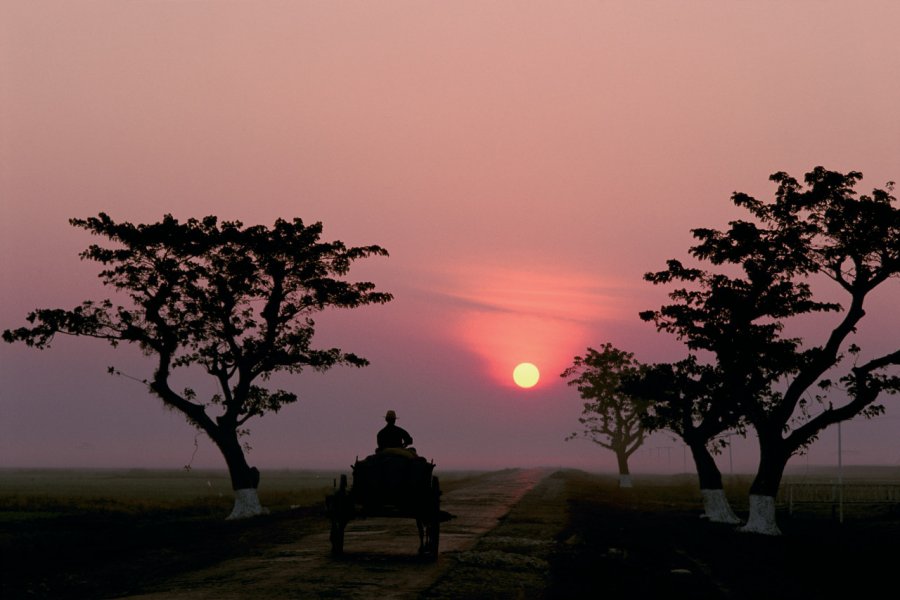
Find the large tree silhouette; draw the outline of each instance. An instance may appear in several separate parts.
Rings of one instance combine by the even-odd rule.
[[[560,376],[569,379],[567,385],[576,387],[584,402],[581,416],[578,420],[583,430],[572,434],[565,439],[584,438],[614,452],[617,458],[620,487],[633,487],[627,460],[643,443],[646,433],[641,421],[641,415],[644,405],[641,398],[631,395],[621,387],[624,380],[637,377],[643,368],[631,353],[618,349],[607,343],[598,350],[589,347],[585,356],[575,356],[572,364]]]
[[[900,364],[900,350],[863,352],[853,335],[865,314],[864,303],[872,291],[900,273],[900,215],[890,190],[876,189],[869,195],[857,196],[854,187],[863,176],[857,172],[843,174],[818,167],[806,175],[804,185],[782,172],[770,177],[777,185],[774,201],[765,203],[739,192],[732,196],[733,203],[749,212],[754,221],[733,221],[727,231],[696,229],[692,234],[701,242],[689,249],[694,258],[711,263],[718,271],[687,268],[678,261],[669,261],[667,270],[646,275],[652,283],[684,282],[686,286],[669,293],[674,303],[641,315],[662,330],[675,334],[692,350],[709,351],[721,373],[722,392],[716,402],[727,402],[756,433],[761,457],[750,493],[750,516],[743,530],[778,535],[774,502],[788,459],[809,445],[826,427],[858,415],[871,416],[884,410],[877,402],[881,394],[895,394],[900,388],[900,379],[890,367]],[[836,314],[817,343],[784,334],[786,324],[816,313]],[[810,284],[829,279],[845,296],[845,305],[817,299]],[[844,365],[847,355],[852,356],[853,365]]]
[[[116,223],[104,213],[95,218],[69,220],[71,224],[112,242],[106,246],[91,245],[80,256],[105,265],[99,276],[104,284],[129,295],[130,304],[86,301],[72,310],[37,309],[26,317],[31,325],[2,333],[7,342],[19,341],[41,349],[49,347],[56,334],[101,338],[114,346],[123,342],[137,344],[146,355],[155,357],[155,369],[145,383],[166,406],[180,411],[193,426],[206,433],[225,457],[235,495],[235,506],[229,518],[240,518],[262,513],[257,494],[259,471],[247,463],[240,439],[248,420],[282,408],[298,399],[292,392],[259,385],[278,372],[298,373],[306,368],[323,371],[340,364],[360,367],[368,364],[365,359],[337,348],[312,348],[315,324],[311,316],[328,308],[349,308],[392,300],[391,294],[375,291],[373,283],[341,281],[355,259],[388,253],[380,246],[346,247],[341,241],[321,242],[322,223],[306,225],[300,219],[276,221],[272,228],[220,221],[213,216],[181,223],[170,215],[154,224]],[[215,380],[219,392],[201,400],[192,389],[173,389],[173,372],[198,367]]]

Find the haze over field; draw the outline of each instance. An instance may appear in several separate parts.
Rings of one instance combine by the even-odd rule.
[[[421,2],[1,2],[0,20],[0,329],[20,326],[33,307],[73,307],[85,298],[106,298],[94,264],[80,262],[76,254],[95,241],[66,221],[104,211],[117,220],[152,223],[168,212],[181,219],[210,215],[269,225],[278,217],[324,222],[324,239],[385,246],[392,256],[359,261],[349,273],[396,295],[390,304],[321,316],[317,340],[369,358],[370,367],[277,378],[272,382],[301,395],[301,402],[251,424],[249,462],[265,467],[343,467],[372,451],[386,409],[396,410],[420,452],[446,469],[554,465],[613,470],[613,454],[563,437],[576,429],[582,401],[558,376],[586,346],[611,342],[645,362],[682,358],[682,346],[638,319],[637,312],[663,304],[666,292],[642,281],[642,275],[686,254],[693,227],[721,227],[742,215],[727,199],[736,190],[768,199],[774,188],[767,175],[784,170],[798,178],[815,166],[864,172],[861,193],[900,177],[900,5],[894,2]],[[141,380],[153,367],[137,350],[83,339],[59,339],[48,352],[0,344],[0,466],[224,466],[217,451],[192,429],[135,381],[105,374],[110,364]],[[844,463],[900,465],[900,411],[890,397],[885,417],[843,425]],[[881,352],[900,339],[900,287],[893,280],[874,298],[858,336]],[[634,472],[691,469],[680,444],[658,434],[631,461]],[[752,442],[720,456],[723,473],[756,464]],[[810,463],[835,464],[837,432],[830,429],[810,451]],[[516,388],[511,371],[523,360],[537,364],[542,378],[532,389]],[[798,332],[818,340],[825,327],[810,320]],[[214,391],[202,378],[186,380],[201,393]]]

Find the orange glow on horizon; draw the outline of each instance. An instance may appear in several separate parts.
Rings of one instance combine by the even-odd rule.
[[[482,359],[490,376],[497,382],[507,386],[516,385],[510,378],[511,371],[523,361],[541,365],[545,373],[562,372],[584,344],[588,344],[582,327],[574,323],[521,314],[471,311],[461,317],[458,331],[465,345]]]
[[[590,343],[589,324],[602,318],[611,318],[615,313],[611,299],[600,292],[600,287],[595,279],[579,274],[568,274],[555,270],[522,269],[480,267],[474,270],[458,271],[453,292],[446,294],[460,305],[458,318],[453,325],[453,334],[469,349],[482,359],[491,378],[501,385],[522,387],[509,376],[517,366],[525,362],[540,366],[541,371],[549,376],[544,381],[552,381],[552,373],[559,374],[569,365],[573,357]]]

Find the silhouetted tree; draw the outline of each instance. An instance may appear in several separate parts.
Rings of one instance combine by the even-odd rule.
[[[281,389],[271,390],[256,384],[279,372],[298,373],[307,367],[321,372],[341,363],[359,367],[368,364],[365,359],[337,348],[317,349],[311,347],[315,324],[311,316],[329,307],[348,308],[391,301],[392,295],[375,291],[373,283],[340,281],[354,260],[374,255],[388,255],[381,246],[347,247],[340,241],[320,242],[322,223],[306,225],[300,219],[276,221],[272,228],[220,221],[214,216],[182,223],[167,214],[161,222],[150,224],[116,223],[104,213],[95,218],[69,220],[72,225],[112,241],[111,247],[92,245],[79,256],[105,265],[99,276],[103,283],[131,296],[129,305],[116,305],[111,301],[86,301],[72,310],[37,309],[26,317],[32,326],[3,332],[6,342],[20,341],[43,350],[57,334],[100,338],[115,346],[121,342],[136,343],[146,355],[155,357],[155,370],[145,384],[166,406],[180,411],[193,426],[206,433],[223,454],[235,493],[235,506],[229,518],[239,518],[262,513],[257,494],[259,470],[248,465],[240,439],[247,421],[297,401],[297,395]],[[198,366],[215,380],[219,392],[201,401],[192,389],[177,391],[172,387],[173,371]]]
[[[712,365],[700,364],[693,354],[679,362],[647,365],[639,375],[624,382],[623,389],[632,396],[643,399],[642,423],[648,431],[666,430],[675,434],[689,447],[695,464],[704,505],[704,516],[713,522],[736,524],[740,521],[731,508],[724,491],[722,477],[714,458],[726,443],[723,433],[741,426],[740,416],[734,411],[735,405],[723,400],[721,373]]]
[[[643,367],[631,353],[620,350],[607,343],[599,351],[589,347],[585,356],[575,356],[573,364],[560,375],[564,378],[569,378],[568,385],[576,387],[580,395],[585,401],[579,423],[584,427],[581,432],[572,433],[566,440],[582,437],[614,452],[617,458],[620,487],[633,487],[627,460],[642,444],[646,435],[641,423],[641,412],[644,408],[642,400],[623,391],[621,387],[623,380],[637,376]]]
[[[811,443],[826,427],[858,415],[869,417],[884,410],[876,402],[882,393],[893,394],[900,390],[900,379],[887,368],[900,363],[900,350],[866,356],[851,339],[864,315],[863,303],[872,291],[900,272],[900,213],[890,192],[892,185],[858,197],[853,188],[862,177],[857,171],[843,174],[818,167],[805,176],[805,186],[783,172],[769,178],[778,184],[773,202],[765,203],[738,192],[732,196],[733,203],[747,210],[756,221],[733,221],[729,230],[697,229],[692,234],[701,242],[689,250],[693,256],[720,268],[721,273],[687,268],[673,259],[665,271],[646,275],[654,283],[686,282],[687,286],[670,293],[674,303],[641,315],[661,329],[679,336],[691,349],[711,352],[722,375],[718,402],[729,402],[757,435],[761,458],[750,492],[750,516],[743,530],[778,535],[774,503],[788,459]],[[783,334],[786,323],[816,313],[841,314],[818,346]],[[848,306],[814,299],[810,281],[818,275],[835,283],[846,295]],[[853,356],[853,366],[842,367],[846,354]]]

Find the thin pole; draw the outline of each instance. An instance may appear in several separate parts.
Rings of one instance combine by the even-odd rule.
[[[839,522],[843,524],[843,485],[842,462],[842,435],[841,422],[837,422],[838,428],[838,492],[839,514]]]

